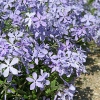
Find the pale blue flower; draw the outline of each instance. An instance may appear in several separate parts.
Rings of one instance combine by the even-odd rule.
[[[14,74],[14,75],[18,75],[19,71],[16,68],[13,67],[13,65],[17,64],[19,62],[19,59],[18,58],[13,58],[12,60],[10,59],[5,60],[5,63],[2,63],[0,66],[2,70],[4,69],[3,76],[6,77],[9,75],[9,72],[11,72],[12,74]],[[6,63],[6,64],[5,64]],[[5,69],[6,68],[6,69]]]
[[[30,85],[30,90],[33,90],[37,88],[35,87],[43,88],[44,86],[42,82],[43,82],[44,78],[45,77],[39,76],[39,79],[37,73],[35,72],[33,72],[32,75],[33,78],[27,77],[26,80],[33,83]]]

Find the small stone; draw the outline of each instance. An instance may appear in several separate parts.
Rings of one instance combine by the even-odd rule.
[[[94,93],[94,95],[100,95],[98,93]]]

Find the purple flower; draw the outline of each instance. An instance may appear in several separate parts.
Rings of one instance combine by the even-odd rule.
[[[0,44],[0,54],[1,56],[5,56],[9,51],[9,44],[8,46],[7,42],[1,41]]]
[[[62,86],[60,90],[61,91],[58,91],[54,98],[54,100],[72,100],[76,89],[72,84],[70,84],[68,89],[64,88],[64,90]]]
[[[12,62],[11,59],[7,59],[7,60],[5,60],[5,62],[6,64],[4,64],[3,63],[0,65],[1,68],[4,69],[4,68],[7,68],[4,70],[3,75],[4,77],[7,77],[9,74],[10,71],[12,74],[17,75],[19,71],[16,68],[13,67],[13,65],[17,64],[19,60],[18,58],[14,58],[12,59]],[[11,62],[10,61],[11,61]]]
[[[6,0],[8,1],[4,2],[5,6],[4,5],[4,9],[7,9],[9,6],[12,7],[12,2],[14,2],[14,0]]]
[[[84,16],[81,20],[81,22],[86,22],[86,25],[90,25],[92,23],[90,22],[95,22],[95,17],[93,15],[88,14],[84,15]]]
[[[38,87],[43,90],[43,89],[45,85],[49,85],[50,84],[49,80],[47,80],[45,79],[49,77],[49,73],[45,72],[43,74],[43,70],[41,70],[41,76],[40,74],[38,78],[36,71],[35,73],[34,71],[32,75],[33,78],[27,77],[26,80],[30,82],[34,82],[30,85],[30,90],[33,90],[37,88],[35,87]]]
[[[46,18],[47,17],[43,16],[38,12],[37,13],[37,17],[35,17],[32,19],[35,23],[38,29],[40,26],[40,25],[45,26],[46,26],[46,22],[44,21]]]
[[[36,72],[33,72],[32,77],[34,78],[27,77],[26,80],[30,82],[32,82],[32,84],[30,86],[30,90],[34,90],[36,87],[36,86],[40,88],[43,88],[44,86],[42,82],[43,82],[44,78],[43,76],[39,76],[39,79]]]
[[[25,14],[29,17],[25,19],[25,22],[27,22],[29,28],[32,24],[32,18],[34,17],[35,13],[35,12],[31,13],[27,13]]]
[[[17,32],[9,33],[8,32],[9,40],[11,39],[12,41],[16,40],[20,40],[24,33],[19,31],[15,31]]]
[[[43,84],[45,85],[49,85],[50,83],[50,81],[45,79],[46,78],[48,78],[50,76],[49,73],[45,72],[43,74],[43,70],[41,68],[41,76],[45,78],[44,79]]]

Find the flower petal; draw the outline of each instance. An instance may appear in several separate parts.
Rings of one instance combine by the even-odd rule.
[[[18,58],[13,58],[13,59],[10,64],[11,65],[16,65],[14,64],[18,63],[19,59],[18,61]]]
[[[34,90],[36,86],[35,87],[35,83],[32,83],[30,86],[30,90]]]
[[[46,22],[42,21],[41,22],[42,26],[46,26],[47,25]]]
[[[30,82],[33,82],[34,80],[32,78],[28,77],[25,79]]]
[[[35,81],[37,78],[37,73],[35,72],[34,71],[32,75],[34,79]]]
[[[31,18],[28,23],[28,27],[30,27],[32,23]]]
[[[38,58],[35,58],[35,62],[38,66]]]
[[[37,86],[41,88],[45,87],[44,86],[41,82],[36,82],[36,86]]]
[[[75,87],[71,84],[69,88],[69,90],[75,91]]]
[[[5,61],[8,66],[10,62],[10,59],[8,59],[6,60]]]
[[[36,80],[38,81],[42,81],[46,78],[43,76],[38,76],[40,77]]]
[[[5,69],[4,73],[3,71],[3,76],[6,77],[9,75],[9,68],[8,68],[6,69]]]
[[[39,58],[43,58],[45,55],[46,54],[40,53],[38,55]]]
[[[46,49],[42,49],[42,51],[41,52],[45,54],[49,53],[48,52]]]
[[[13,44],[15,39],[16,38],[9,38],[10,43]]]
[[[13,33],[8,33],[8,35],[10,38],[14,38],[15,36],[14,37]]]
[[[45,84],[48,85],[50,84],[50,81],[48,80],[47,79]]]
[[[7,65],[5,64],[1,64],[0,67],[3,68],[7,67]]]
[[[11,82],[12,80],[13,74],[12,76],[11,72],[7,78],[7,82]]]
[[[15,75],[19,74],[18,73],[18,70],[12,67],[10,67],[10,72]]]

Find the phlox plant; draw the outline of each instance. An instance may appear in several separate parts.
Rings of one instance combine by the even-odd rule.
[[[83,73],[87,73],[84,63],[86,62],[88,46],[88,43],[93,40],[96,42],[99,47],[100,43],[100,0],[0,0],[0,100],[73,100],[74,95],[76,91],[75,83],[75,79],[79,77]]]

